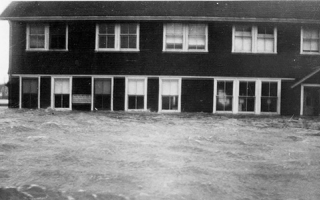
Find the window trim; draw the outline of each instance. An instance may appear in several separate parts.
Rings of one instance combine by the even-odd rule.
[[[99,48],[99,25],[104,23],[96,23],[95,36],[95,51],[98,52],[139,52],[140,50],[140,24],[138,23],[122,23],[125,24],[132,24],[136,25],[136,32],[137,36],[136,43],[136,48],[121,48],[121,44],[120,37],[121,36],[120,29],[121,23],[105,23],[108,24],[114,24],[115,26],[115,47],[113,48]]]
[[[158,112],[161,113],[168,113],[181,112],[181,86],[182,78],[170,77],[159,77],[159,95]],[[178,80],[178,109],[176,110],[163,110],[162,107],[162,86],[163,80]]]
[[[44,41],[45,43],[45,47],[43,48],[30,48],[30,25],[33,23],[29,23],[28,25],[27,23],[26,34],[26,51],[67,51],[69,50],[68,47],[69,32],[69,28],[68,24],[65,24],[66,30],[65,49],[50,49],[50,43],[49,45],[50,37],[50,24],[48,23],[37,23],[35,24],[43,25],[45,30],[45,37]]]
[[[232,28],[232,53],[236,53],[251,54],[277,54],[277,27],[275,26],[273,27],[274,33],[274,48],[273,52],[261,52],[257,51],[258,30],[258,28],[260,26],[254,25],[246,25],[251,27],[251,36],[252,38],[251,51],[236,51],[235,48],[235,36],[236,30],[235,32],[236,26],[243,26],[241,25],[233,25]],[[246,26],[245,24],[244,26]]]
[[[281,107],[281,79],[258,78],[241,78],[233,77],[235,78],[229,77],[214,78],[213,99],[213,113],[245,114],[256,114],[275,115],[279,115],[280,113]],[[216,109],[217,99],[216,101],[217,91],[217,82],[220,81],[232,81],[233,83],[233,94],[232,111],[217,111]],[[247,82],[245,81],[251,82],[255,82],[255,108],[254,112],[240,111],[239,110],[239,88],[240,82]],[[261,109],[261,100],[262,94],[261,96],[262,88],[262,82],[276,82],[277,84],[277,112],[262,112]]]
[[[68,110],[72,110],[72,87],[73,81],[72,83],[73,77],[71,76],[52,76],[51,79],[51,108],[55,110],[62,111]],[[69,108],[55,108],[55,102],[54,97],[55,99],[54,94],[55,96],[54,89],[55,79],[69,79]]]
[[[304,37],[303,39],[303,34],[304,30],[308,27],[305,27],[301,26],[300,39],[300,54],[303,55],[320,55],[320,29],[312,27],[309,28],[316,29],[318,31],[319,37],[318,48],[319,48],[318,52],[304,52],[303,49],[303,43]]]
[[[163,52],[192,52],[199,53],[208,52],[208,24],[204,23],[164,23],[163,26]],[[205,25],[205,32],[206,36],[205,40],[205,49],[200,50],[194,49],[189,50],[188,47],[188,41],[189,25],[202,25],[200,24]],[[183,28],[183,34],[182,49],[167,49],[166,46],[166,35],[167,25],[170,24],[182,24]]]
[[[126,77],[125,80],[125,111],[147,111],[147,86],[148,78],[146,77]],[[128,106],[128,86],[129,86],[128,84],[130,79],[137,80],[137,79],[140,80],[144,80],[144,108],[142,109],[129,109]]]

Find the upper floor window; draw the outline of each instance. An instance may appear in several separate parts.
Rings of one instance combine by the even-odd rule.
[[[67,50],[68,42],[68,27],[66,24],[60,23],[55,23],[53,24],[28,24],[27,29],[27,50]]]
[[[233,41],[232,52],[247,53],[276,53],[277,49],[276,45],[277,43],[277,30],[275,27],[261,26],[234,26],[233,29]]]
[[[102,24],[97,24],[96,29],[96,50],[99,51],[138,51],[139,49],[139,25],[134,23],[113,24],[111,23],[104,23]]]
[[[207,24],[189,24],[173,23],[169,23],[164,25],[164,36],[163,51],[180,51],[207,52],[208,50],[207,44],[208,38]]]
[[[318,29],[306,28],[302,28],[301,31],[301,53],[310,54],[318,54],[320,53],[319,48],[320,37],[319,36],[319,31]]]

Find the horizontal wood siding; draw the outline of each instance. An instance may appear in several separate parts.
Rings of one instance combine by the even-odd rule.
[[[207,112],[212,113],[213,111],[213,80],[193,80],[183,79],[182,82],[181,111],[184,112]]]
[[[281,98],[281,115],[290,115],[299,116],[300,114],[300,105],[301,91],[300,86],[297,87],[293,89],[291,89],[291,85],[294,83],[291,81],[285,81],[281,83],[281,93],[282,91]]]
[[[11,108],[19,108],[19,81],[20,83],[19,78],[13,77],[11,79],[10,77],[8,88],[9,92],[9,96],[8,98],[9,102],[8,107]]]
[[[113,109],[116,111],[120,111],[124,110],[125,94],[125,78],[114,78],[114,90]]]
[[[40,107],[43,108],[47,108],[51,106],[51,77],[41,77],[40,82]]]
[[[312,72],[314,68],[320,61],[320,56],[300,55],[300,32],[301,24],[276,24],[264,23],[261,25],[268,25],[277,26],[278,32],[278,37],[277,54],[256,54],[232,53],[232,25],[237,23],[225,22],[209,22],[208,27],[209,36],[208,41],[209,53],[190,53],[186,52],[182,53],[162,52],[163,40],[163,22],[140,22],[140,52],[95,52],[95,22],[90,21],[86,22],[68,22],[69,30],[69,52],[63,52],[50,51],[42,52],[39,51],[35,52],[26,51],[26,23],[12,22],[13,29],[12,74],[89,74],[122,75],[164,75],[187,76],[221,76],[244,77],[280,77],[297,78],[302,77]]]
[[[158,111],[159,93],[159,79],[157,78],[149,78],[148,81],[147,102],[147,109],[151,111],[156,112]]]

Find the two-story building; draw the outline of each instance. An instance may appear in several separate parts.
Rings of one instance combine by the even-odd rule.
[[[245,114],[273,114],[320,115],[320,83],[319,79],[320,43],[320,2],[316,1],[95,1],[12,2],[1,15],[0,19],[9,21],[10,27],[9,106],[19,108],[40,108],[67,109],[144,111],[169,112],[199,112]]]

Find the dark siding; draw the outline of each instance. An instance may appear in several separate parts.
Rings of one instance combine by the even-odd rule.
[[[163,38],[163,22],[140,22],[140,52],[133,52],[129,53],[119,52],[95,52],[95,22],[80,21],[68,22],[69,28],[69,52],[58,52],[54,51],[44,52],[25,52],[26,36],[26,22],[12,22],[13,32],[12,57],[12,74],[89,74],[122,75],[164,75],[187,76],[221,76],[244,77],[280,77],[299,78],[311,73],[320,61],[320,57],[316,56],[300,55],[300,31],[301,25],[297,24],[278,24],[264,23],[261,25],[268,25],[277,26],[278,32],[278,54],[251,54],[231,53],[232,43],[232,25],[237,23],[225,22],[208,22],[209,39],[208,45],[209,53],[176,53],[162,52]]]
[[[193,80],[183,79],[182,82],[181,112],[207,112],[212,113],[213,111],[213,80],[203,80],[199,79],[197,80]]]
[[[301,91],[300,86],[298,86],[293,89],[291,89],[291,85],[292,86],[294,82],[292,81],[283,81],[281,85],[282,94],[281,95],[281,115],[293,115],[297,116],[300,115],[300,105]]]
[[[9,103],[8,107],[11,108],[19,108],[19,78],[17,77],[12,77],[9,82],[9,87],[8,85],[9,93]]]
[[[116,111],[124,110],[125,94],[125,78],[114,78],[114,90],[113,109]]]
[[[51,106],[51,77],[41,77],[40,84],[40,107],[42,108],[46,108]]]
[[[150,109],[148,110],[156,112],[158,111],[159,87],[159,79],[157,78],[149,78],[148,81],[147,101],[147,109]]]

